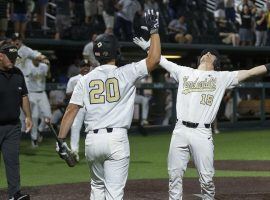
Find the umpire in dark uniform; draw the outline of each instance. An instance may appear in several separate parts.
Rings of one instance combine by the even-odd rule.
[[[26,128],[28,133],[32,127],[32,123],[29,100],[27,95],[28,93],[25,82],[24,77],[22,73],[18,68],[14,66],[15,61],[18,55],[16,46],[9,44],[5,44],[0,47],[0,112],[0,149],[2,153],[5,166],[8,188],[9,200],[27,200],[31,197],[27,194],[22,194],[20,191],[20,176],[19,153],[20,142],[21,132],[21,127],[19,118],[20,112],[20,106],[25,113],[26,119]]]

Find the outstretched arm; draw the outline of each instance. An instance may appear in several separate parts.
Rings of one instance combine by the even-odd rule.
[[[263,75],[267,73],[270,73],[270,64],[264,64],[266,65],[261,65],[250,69],[248,70],[240,70],[238,73],[237,77],[239,82],[245,81],[247,79],[261,75]]]
[[[167,60],[165,57],[161,56],[159,64],[160,66],[169,72],[170,72],[171,76],[172,74],[176,79],[177,81],[176,75],[175,77],[174,74],[178,74],[181,66],[178,65],[172,62]],[[138,38],[139,37],[134,37],[133,40],[134,43],[140,47],[149,54],[150,39],[149,41],[144,40],[142,37]]]
[[[159,19],[159,13],[152,10],[149,10],[145,12],[145,20],[147,27],[150,32],[151,35],[150,40],[150,46],[147,58],[146,59],[146,63],[148,71],[149,72],[153,71],[157,66],[160,60],[161,52],[161,47],[159,33],[158,35],[159,22],[158,17]]]

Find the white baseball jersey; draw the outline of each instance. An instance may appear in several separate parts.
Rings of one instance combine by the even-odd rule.
[[[99,65],[99,63],[96,59],[93,52],[93,42],[88,42],[90,43],[86,44],[83,50],[83,56],[85,56],[89,59],[91,63],[97,66]]]
[[[85,118],[86,132],[90,130],[105,128],[129,128],[132,120],[134,108],[134,101],[136,90],[135,81],[147,75],[148,73],[145,59],[140,61],[140,62],[128,64],[118,68],[113,65],[103,65],[96,68],[80,79],[73,92],[70,102],[71,103],[86,107],[87,112]]]
[[[17,57],[15,65],[17,67],[23,72],[24,76],[28,76],[29,75],[31,71],[28,65],[27,64],[27,59],[34,59],[41,54],[40,53],[40,52],[33,50],[30,48],[24,45],[22,45],[18,50],[18,55],[21,57]]]
[[[28,59],[27,58],[26,63],[30,70],[31,70],[28,79],[29,77],[28,86],[28,91],[31,92],[36,92],[45,91],[46,83],[46,77],[49,69],[48,65],[47,65],[43,63],[39,63],[39,64],[36,68],[33,63],[32,60]]]
[[[72,93],[77,83],[82,76],[83,75],[79,74],[70,78],[67,84],[66,93],[66,94],[71,93]]]
[[[204,71],[183,66],[180,66],[169,61],[162,56],[160,63],[161,66],[168,71],[171,75],[179,84],[178,89],[176,111],[177,109],[177,119],[191,122],[195,123],[206,124],[211,124],[214,120],[218,111],[220,104],[226,89],[234,86],[238,84],[238,80],[237,77],[238,71],[231,72],[225,71],[221,72],[215,71]]]

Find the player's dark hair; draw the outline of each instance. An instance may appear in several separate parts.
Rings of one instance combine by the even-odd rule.
[[[220,55],[218,51],[217,50],[208,48],[209,49],[204,49],[201,53],[198,59],[198,63],[196,64],[200,65],[200,61],[203,55],[204,56],[206,53],[210,52],[213,56],[214,54],[216,58],[213,63],[214,69],[217,71],[219,71],[221,67],[220,59]]]

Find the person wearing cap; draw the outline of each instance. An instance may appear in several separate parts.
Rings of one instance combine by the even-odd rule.
[[[25,82],[24,77],[22,73],[18,68],[14,66],[15,61],[18,55],[18,51],[15,45],[6,44],[0,47],[0,95],[1,93],[0,104],[0,149],[2,153],[6,171],[6,175],[7,179],[9,199],[19,200],[26,200],[30,199],[29,194],[22,194],[20,191],[20,172],[19,155],[19,151],[21,132],[21,127],[19,118],[20,112],[20,106],[25,114],[26,133],[30,131],[32,127],[32,122],[29,99],[28,98],[28,93]]]
[[[18,49],[18,53],[19,57],[16,59],[15,66],[19,68],[22,72],[25,78],[27,88],[28,88],[29,82],[29,77],[31,72],[31,68],[27,62],[28,58],[30,60],[36,60],[42,62],[46,63],[44,64],[49,64],[49,62],[47,58],[39,52],[32,49],[28,47],[22,43],[22,37],[20,33],[13,33],[11,36],[11,43],[17,47]],[[22,112],[20,118],[21,119],[22,127],[22,131],[25,131],[24,116]]]
[[[73,151],[76,156],[77,161],[79,161],[79,143],[80,133],[84,120],[84,119],[86,112],[85,107],[84,107],[80,109],[75,118],[71,128],[71,135],[70,142],[71,150]],[[80,74],[77,75],[70,78],[67,84],[66,93],[66,94],[69,100],[72,95],[73,91],[77,83],[80,79],[82,77],[90,71],[91,67],[90,61],[86,59],[83,59],[79,64],[80,70]]]
[[[41,142],[42,138],[43,137],[39,134],[45,127],[44,121],[49,121],[52,115],[51,111],[51,107],[45,90],[46,86],[46,78],[49,72],[49,66],[46,64],[34,59],[35,60],[26,59],[26,63],[30,68],[29,81],[28,85],[29,97],[32,114],[33,127],[31,133],[31,144],[33,148],[39,147],[38,146],[38,142]],[[38,120],[41,119],[41,122],[39,127]]]
[[[262,75],[267,73],[270,74],[270,63],[252,68],[248,70],[232,71],[221,71],[220,54],[214,49],[206,49],[202,51],[198,60],[197,69],[189,68],[191,67],[181,66],[169,61],[163,55],[160,60],[160,66],[167,70],[174,79],[179,83],[176,104],[177,121],[172,135],[168,157],[169,191],[169,200],[181,200],[183,197],[183,177],[191,155],[197,169],[201,188],[201,198],[207,200],[215,200],[215,186],[213,181],[214,171],[214,147],[212,133],[212,125],[215,119],[226,89],[234,87],[243,81],[249,78]],[[135,43],[145,50],[150,46],[144,39],[134,38]]]
[[[34,50],[24,44],[23,43],[21,34],[17,33],[13,33],[11,37],[11,43],[17,47],[18,49],[18,54],[19,56],[16,61],[15,66],[19,68],[23,73],[26,78],[26,84],[28,84],[28,77],[30,73],[30,67],[26,64],[27,59],[40,61],[46,64],[49,64],[49,60],[46,57],[46,56],[37,51]]]

